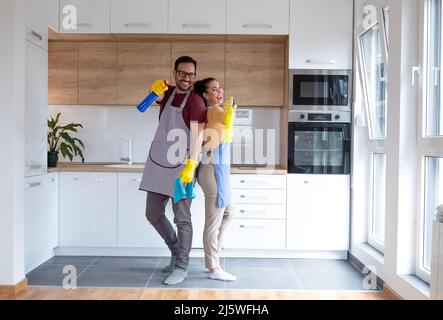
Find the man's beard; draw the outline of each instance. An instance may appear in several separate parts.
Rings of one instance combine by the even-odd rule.
[[[178,89],[182,90],[183,91],[187,91],[191,89],[192,87],[192,83],[185,83],[181,81],[176,83],[178,84],[177,85]]]

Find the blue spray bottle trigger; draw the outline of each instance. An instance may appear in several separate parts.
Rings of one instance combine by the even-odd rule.
[[[158,96],[156,93],[152,92],[150,92],[148,96],[137,106],[137,109],[141,112],[145,112],[152,104],[158,97]]]

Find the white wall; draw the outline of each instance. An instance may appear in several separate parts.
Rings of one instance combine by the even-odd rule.
[[[86,162],[118,162],[123,157],[127,157],[128,143],[123,139],[130,136],[133,140],[133,162],[145,162],[147,157],[151,141],[153,140],[158,123],[159,106],[151,106],[145,113],[141,113],[133,106],[93,106],[77,105],[73,106],[49,105],[49,115],[55,116],[58,112],[62,112],[61,119],[61,124],[73,122],[82,124],[84,128],[80,128],[78,134],[74,135],[82,140],[85,145],[85,149],[84,154]],[[252,109],[252,124],[251,128],[262,129],[276,129],[274,146],[276,150],[275,160],[279,164],[280,144],[280,109],[274,108],[259,108],[257,107]],[[81,159],[77,157],[74,161],[78,161]]]
[[[1,0],[0,5],[0,41],[1,45],[0,56],[0,137],[0,150],[2,150],[2,157],[0,157],[0,285],[13,285],[24,279],[24,167],[24,139],[25,79],[25,45],[24,4],[22,0]]]

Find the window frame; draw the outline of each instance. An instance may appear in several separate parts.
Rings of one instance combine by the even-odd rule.
[[[363,55],[363,50],[361,40],[361,36],[378,24],[380,31],[380,44],[382,47],[382,59],[384,64],[386,92],[386,108],[388,107],[388,77],[389,72],[387,35],[386,22],[382,12],[387,9],[389,14],[389,6],[380,6],[377,10],[377,20],[369,26],[365,28],[362,26],[357,28],[356,32],[357,46],[357,66],[359,71],[362,94],[362,100],[364,104],[364,112],[366,120],[368,153],[370,168],[370,178],[368,182],[368,196],[370,200],[367,210],[367,243],[380,253],[384,254],[385,248],[385,244],[381,242],[373,236],[374,200],[374,154],[383,154],[387,157],[387,148],[389,136],[388,133],[388,109],[386,109],[386,115],[385,121],[386,131],[386,137],[378,138],[374,137],[372,121],[370,110],[369,95],[368,96]],[[385,217],[386,218],[386,198],[385,200]],[[385,221],[385,231],[386,229],[386,220]],[[384,177],[386,182],[387,176]]]
[[[384,254],[384,242],[379,241],[377,238],[373,237],[373,228],[374,218],[373,220],[374,206],[375,202],[374,201],[374,182],[375,178],[374,169],[374,155],[379,154],[383,154],[385,157],[385,196],[386,194],[386,159],[387,155],[385,150],[382,148],[377,149],[372,149],[369,155],[370,159],[369,164],[370,162],[370,190],[369,188],[371,202],[369,202],[368,223],[368,229],[367,227],[368,234],[367,238],[368,244],[381,253]],[[385,205],[384,203],[385,216],[386,218],[386,196],[385,198]]]
[[[417,140],[417,148],[419,192],[419,197],[417,203],[416,228],[416,243],[415,260],[414,264],[415,268],[415,274],[425,282],[430,283],[431,277],[431,273],[423,265],[425,250],[424,246],[425,228],[425,220],[426,190],[427,186],[426,179],[426,157],[432,157],[443,158],[443,136],[427,136],[428,88],[428,55],[430,44],[430,19],[431,1],[427,0],[422,0],[420,6],[419,10],[420,18],[419,42],[420,46],[419,55],[420,67],[420,74],[418,78],[418,99]],[[441,39],[440,46],[442,46],[440,55],[443,59],[443,17],[440,24],[441,32]],[[440,69],[440,86],[442,87],[443,83],[442,72],[443,60],[442,58]],[[440,97],[440,106],[443,112],[443,94]],[[432,240],[430,245],[432,246]]]
[[[387,79],[389,65],[388,62],[388,55],[385,20],[383,16],[383,10],[390,7],[382,7],[377,9],[377,20],[369,26],[365,28],[361,26],[357,30],[357,54],[358,52],[357,61],[362,87],[365,115],[367,120],[368,126],[367,125],[368,130],[369,144],[375,147],[381,147],[386,148],[388,136],[387,135],[387,108],[385,118],[386,132],[386,137],[376,138],[373,131],[374,126],[373,126],[370,108],[369,97],[367,89],[367,84],[365,75],[365,71],[363,53],[363,49],[361,43],[361,36],[370,30],[375,26],[379,25],[380,31],[380,37],[382,49],[382,59],[384,64],[386,92],[386,109],[388,105],[388,98],[387,94],[388,78]]]

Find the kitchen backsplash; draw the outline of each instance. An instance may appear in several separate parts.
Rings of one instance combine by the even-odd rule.
[[[61,105],[49,105],[49,114],[54,116],[61,111],[61,124],[72,123],[79,123],[83,125],[76,136],[84,142],[85,146],[84,154],[86,162],[119,162],[121,158],[126,158],[128,154],[128,142],[124,139],[129,136],[133,142],[133,162],[145,162],[147,157],[149,148],[158,124],[159,106],[151,106],[143,115],[134,107],[99,106],[71,105],[67,106]],[[269,141],[269,145],[275,148],[275,157],[271,156],[268,164],[279,164],[280,146],[280,115],[281,109],[273,108],[256,107],[252,108],[239,108],[235,124],[233,151],[233,162],[240,164],[254,164],[261,161],[254,156],[250,157],[246,156],[246,152],[252,152],[253,139],[261,135],[265,141],[269,130],[275,129],[275,134],[268,135],[273,141]],[[261,154],[266,155],[266,146]],[[263,129],[263,134],[259,131],[253,129]],[[80,161],[80,157],[73,160]]]

